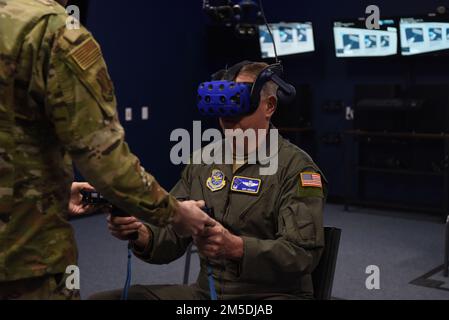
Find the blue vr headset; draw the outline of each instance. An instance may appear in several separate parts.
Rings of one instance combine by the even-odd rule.
[[[198,107],[201,114],[205,116],[229,118],[240,117],[252,114],[257,110],[260,102],[260,94],[264,86],[268,81],[272,81],[279,86],[277,97],[281,104],[287,104],[292,102],[296,96],[296,88],[282,80],[283,68],[280,63],[273,64],[264,69],[259,75],[254,83],[240,83],[235,81],[240,72],[245,65],[254,64],[250,61],[243,61],[228,69],[219,71],[212,76],[212,81],[200,84],[198,91]]]

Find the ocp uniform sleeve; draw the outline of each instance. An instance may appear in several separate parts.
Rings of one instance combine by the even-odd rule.
[[[125,132],[118,119],[114,89],[99,46],[90,33],[83,28],[79,30],[70,30],[64,27],[55,36],[50,58],[47,82],[47,92],[46,111],[54,126],[57,136],[70,154],[76,166],[87,180],[111,202],[131,214],[157,225],[165,225],[171,220],[176,206],[176,201],[158,183],[153,176],[142,168],[137,157],[131,153],[125,141]]]
[[[326,191],[326,182],[323,176],[323,188],[302,187],[300,182],[301,178],[301,172],[313,172],[320,173],[314,168],[306,168],[291,176],[286,178],[281,189],[277,226],[277,236],[275,240],[264,240],[251,237],[243,237],[244,243],[244,253],[240,269],[240,280],[245,281],[252,281],[270,283],[280,274],[284,276],[289,276],[293,279],[298,279],[300,275],[311,273],[316,267],[320,259],[324,243],[323,213]],[[255,272],[255,265],[258,272]]]
[[[174,231],[172,226],[159,227],[148,224],[145,226],[149,229],[151,236],[150,242],[143,251],[133,250],[134,254],[143,261],[153,264],[167,264],[176,260],[184,255],[187,249],[192,242],[192,237],[179,237]],[[190,198],[192,165],[188,165],[182,173],[181,178],[174,188],[170,192],[174,197],[180,200],[189,200]]]

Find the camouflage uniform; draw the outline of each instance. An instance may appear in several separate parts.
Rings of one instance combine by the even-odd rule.
[[[69,30],[66,26],[67,14],[62,6],[51,0],[0,0],[0,298],[11,282],[57,275],[65,272],[67,266],[77,264],[77,252],[72,228],[66,219],[71,185],[73,178],[72,161],[86,179],[115,204],[130,213],[158,225],[165,225],[170,222],[177,202],[140,166],[139,161],[130,151],[124,140],[124,131],[118,120],[114,90],[99,46],[87,29]]]

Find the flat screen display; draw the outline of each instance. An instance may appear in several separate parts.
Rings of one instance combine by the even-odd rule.
[[[449,49],[449,22],[442,21],[436,18],[428,17],[424,17],[422,18],[401,18],[400,23],[401,45],[401,51],[402,55],[406,56],[423,54],[433,52],[441,51]]]
[[[259,26],[260,43],[262,55],[262,58],[274,58],[275,54],[273,44],[273,38],[276,43],[276,47],[278,55],[281,56],[311,52],[315,51],[313,28],[311,23],[307,22],[305,23],[283,23],[271,24],[269,25],[273,35],[272,39],[266,26],[264,25]]]
[[[380,30],[370,30],[365,27],[365,21],[344,21],[334,22],[334,38],[336,54],[337,57],[375,57],[396,55],[398,52],[398,32],[395,21],[391,19],[380,20]]]

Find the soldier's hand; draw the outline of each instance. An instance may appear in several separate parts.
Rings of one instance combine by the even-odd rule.
[[[180,202],[172,224],[175,232],[180,236],[185,237],[192,236],[196,236],[203,233],[206,227],[211,227],[215,225],[215,221],[206,214],[201,208],[205,207],[205,201],[183,201],[185,202]]]
[[[78,182],[73,182],[71,189],[71,193],[69,205],[69,212],[70,216],[78,216],[91,213],[95,210],[93,206],[86,206],[82,204],[82,199],[81,190],[86,189],[90,191],[94,191],[95,190],[89,183],[83,182],[82,183]]]
[[[243,257],[244,245],[243,239],[234,235],[220,224],[217,222],[215,226],[211,228],[207,228],[203,234],[194,238],[194,242],[200,253],[208,258],[215,259],[223,258],[233,260],[238,260]]]
[[[107,219],[108,223],[108,228],[112,235],[118,239],[125,241],[129,241],[128,236],[134,232],[138,232],[139,236],[137,240],[132,241],[134,245],[141,248],[145,248],[150,240],[150,233],[146,226],[135,217],[113,217],[112,218],[110,214]]]

